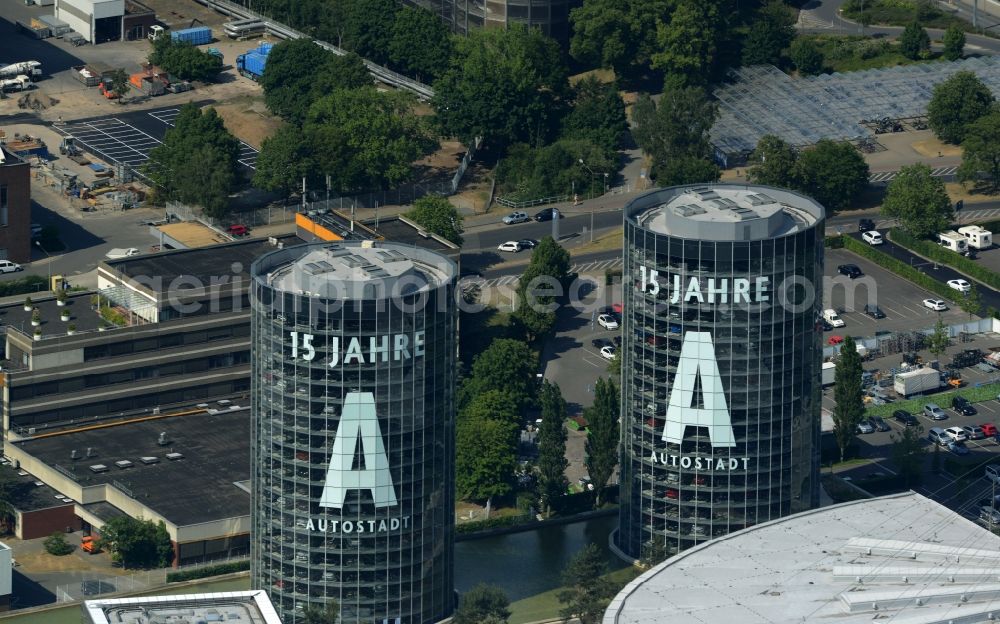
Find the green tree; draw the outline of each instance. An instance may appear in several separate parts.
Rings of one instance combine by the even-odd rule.
[[[558,282],[558,288],[565,286],[570,264],[569,253],[549,236],[545,236],[532,252],[532,259],[519,280],[518,289],[518,306],[514,313],[515,318],[525,330],[530,342],[551,332],[555,322],[556,298],[562,295],[553,281]]]
[[[790,49],[790,57],[793,63],[800,73],[806,75],[816,75],[822,72],[824,59],[820,49],[812,38],[798,37],[792,43]]]
[[[186,42],[175,40],[168,36],[160,38],[153,43],[153,48],[148,57],[149,62],[184,80],[193,80],[208,81],[214,79],[222,69],[223,63],[219,57],[210,54]]]
[[[502,150],[512,143],[522,142],[533,144],[545,143],[555,130],[568,88],[567,74],[558,45],[537,30],[513,25],[506,29],[477,29],[457,41],[450,68],[434,84],[435,94],[431,101],[438,122],[444,134],[457,137],[468,145],[478,135],[495,148]]]
[[[458,606],[452,618],[453,624],[479,624],[491,619],[499,624],[504,624],[508,621],[511,614],[509,609],[510,601],[502,589],[494,585],[480,583],[461,595]]]
[[[337,624],[339,617],[339,603],[335,600],[331,599],[322,607],[311,604],[306,607],[303,613],[303,624]]]
[[[918,237],[928,237],[947,229],[953,218],[952,204],[941,179],[933,176],[930,168],[926,164],[919,163],[903,167],[888,186],[882,208],[883,215],[899,219],[905,230]]]
[[[928,349],[937,360],[943,355],[950,344],[950,339],[946,325],[939,314],[933,333],[930,335]]]
[[[610,178],[619,168],[617,155],[585,139],[575,139],[563,138],[549,145],[538,147],[521,144],[512,145],[497,170],[498,193],[528,200],[569,194],[573,191],[582,194],[600,195],[603,189],[604,179],[601,173],[608,173]],[[580,164],[581,159],[588,167]]]
[[[709,133],[718,114],[717,104],[710,100],[705,90],[695,87],[686,87],[667,90],[657,105],[646,95],[640,96],[633,110],[633,119],[636,125],[633,135],[639,145],[652,161],[652,174],[662,185],[684,183],[675,180],[687,178],[701,178],[692,181],[706,182],[718,179],[718,169],[711,160],[712,151],[709,139]]]
[[[527,405],[533,395],[534,379],[538,364],[537,355],[528,345],[521,341],[512,339],[496,339],[474,359],[469,376],[462,381],[459,394],[459,404],[460,408],[468,404],[474,397],[492,390],[508,391],[520,409]]]
[[[765,135],[759,140],[751,158],[752,165],[747,172],[747,179],[755,183],[780,187],[794,187],[794,175],[797,155],[794,149],[779,137],[772,135]]]
[[[558,385],[545,381],[540,392],[541,416],[542,420],[538,434],[538,482],[539,494],[547,514],[556,508],[566,493],[568,484],[565,474],[568,463],[566,456],[566,443],[567,435],[564,424],[567,416],[567,407]]]
[[[64,531],[56,531],[44,540],[43,545],[46,551],[50,554],[56,556],[62,556],[70,554],[75,548],[67,542]]]
[[[989,88],[971,71],[961,71],[954,74],[944,81],[935,86],[928,108],[928,124],[940,140],[953,144],[963,143],[968,126],[991,111],[994,98]]]
[[[970,289],[959,296],[958,300],[958,304],[961,309],[968,314],[971,322],[972,317],[980,314],[982,307],[982,298],[980,293],[976,284],[971,284]]]
[[[833,410],[834,434],[840,453],[840,462],[844,461],[847,449],[853,441],[857,427],[864,415],[864,408],[861,383],[863,371],[860,356],[857,351],[854,339],[848,335],[841,344],[839,360],[836,367],[834,393],[835,406]]]
[[[311,158],[305,138],[300,128],[291,124],[281,126],[272,136],[264,139],[260,152],[257,158],[253,182],[254,186],[266,190],[280,192],[287,198],[300,187],[302,178],[311,172]]]
[[[119,104],[123,103],[122,99],[129,91],[130,87],[129,76],[123,69],[116,69],[111,76],[111,90],[118,99]]]
[[[345,47],[378,64],[385,65],[390,59],[389,45],[392,40],[397,11],[403,7],[394,0],[352,0],[348,3],[343,25],[343,43]]]
[[[391,188],[409,179],[413,172],[412,163],[430,151],[435,145],[423,121],[412,113],[414,98],[409,94],[401,92],[382,93],[371,86],[357,89],[336,89],[311,105],[303,129],[309,143],[316,169],[331,176],[332,186],[341,193]]]
[[[545,236],[533,250],[529,267],[536,269],[537,274],[549,276],[564,284],[570,272],[571,260],[569,252],[558,243],[550,236]]]
[[[140,567],[144,568],[155,567],[162,567],[170,563],[173,557],[173,548],[170,537],[162,520],[156,524],[150,520],[137,519],[127,516],[119,516],[108,521],[100,529],[99,547],[111,553],[112,559],[127,568]]]
[[[908,24],[899,38],[899,43],[901,52],[907,59],[916,60],[928,52],[930,48],[930,39],[928,34],[919,22],[915,21]]]
[[[669,83],[675,85],[705,85],[711,77],[716,59],[720,35],[724,30],[724,17],[720,11],[718,2],[707,2],[703,0],[677,0],[676,6],[668,22],[659,21],[657,25],[657,42],[659,49],[651,58],[653,68],[661,70],[674,77]]]
[[[595,507],[599,507],[603,501],[604,490],[618,462],[619,440],[620,436],[618,423],[620,410],[619,397],[619,390],[616,383],[612,379],[599,378],[594,387],[594,404],[583,412],[588,424],[587,438],[585,444],[585,464],[595,489]]]
[[[203,111],[193,102],[182,106],[172,128],[167,131],[161,144],[151,150],[144,170],[160,194],[166,198],[184,203],[201,205],[208,216],[218,218],[226,214],[229,207],[229,196],[236,187],[239,143],[228,131],[214,108],[210,107]]]
[[[946,60],[953,61],[960,59],[964,54],[964,47],[966,43],[966,37],[962,28],[958,24],[953,24],[946,30],[942,40],[943,44],[943,56]]]
[[[892,460],[904,482],[905,487],[913,487],[921,482],[923,470],[923,459],[925,451],[923,444],[923,429],[919,424],[911,427],[904,427],[900,433],[891,435],[892,442],[891,455]]]
[[[626,119],[624,102],[613,83],[604,84],[591,75],[577,83],[573,90],[573,101],[570,111],[563,120],[562,136],[569,139],[585,139],[611,153],[617,149],[628,127]]]
[[[611,69],[621,78],[648,64],[651,56],[657,50],[656,25],[660,18],[669,13],[671,3],[667,0],[584,0],[581,6],[573,9],[569,15],[573,26],[573,34],[570,44],[570,53],[574,59],[587,66],[596,66]]]
[[[755,20],[751,25],[743,46],[743,65],[772,64],[777,64],[781,61],[782,52],[789,47],[795,36],[795,20],[789,7],[780,0],[770,0],[760,10]]]
[[[444,197],[427,195],[414,201],[412,209],[405,213],[406,217],[412,220],[430,232],[443,237],[458,246],[463,243],[462,232],[463,217],[454,206]]]
[[[849,207],[868,186],[869,174],[869,167],[860,154],[851,144],[822,139],[814,146],[799,154],[794,171],[794,177],[797,181],[798,188],[811,196],[830,210],[840,210]]]
[[[962,181],[985,182],[991,192],[997,192],[1000,188],[1000,110],[994,109],[982,117],[972,122],[966,127],[966,131],[962,146],[963,150],[962,161],[958,171],[958,176]]]
[[[452,52],[452,44],[451,35],[445,22],[433,13],[422,8],[404,6],[397,12],[392,25],[391,38],[388,43],[388,56],[393,68],[422,82],[429,82],[441,76],[447,68]]]
[[[489,501],[496,497],[502,497],[512,492],[516,465],[516,446],[518,427],[502,414],[497,417],[483,414],[485,404],[492,404],[498,396],[483,395],[488,398],[476,397],[470,411],[463,411],[456,423],[456,494],[461,500],[480,502]]]
[[[601,622],[604,613],[616,589],[603,577],[607,572],[607,563],[599,548],[591,542],[571,559],[562,573],[562,584],[566,589],[560,591],[557,595],[559,602],[565,606],[559,611],[564,623],[576,618],[583,624],[596,624]]]

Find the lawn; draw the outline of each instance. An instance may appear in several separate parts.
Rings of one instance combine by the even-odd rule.
[[[969,22],[941,10],[931,3],[911,0],[866,0],[862,3],[858,0],[850,0],[844,4],[842,13],[845,18],[859,22],[862,15],[861,7],[864,6],[864,13],[868,18],[871,25],[905,26],[917,19],[926,28],[936,28],[945,29],[952,25],[957,24],[968,32],[976,32]]]
[[[521,624],[555,618],[559,617],[559,611],[562,606],[559,602],[557,596],[561,589],[555,589],[511,603],[510,607],[511,613],[510,624]],[[609,573],[605,577],[618,591],[628,583],[639,575],[643,571],[633,566],[629,566]]]

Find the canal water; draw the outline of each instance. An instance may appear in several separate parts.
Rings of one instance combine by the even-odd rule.
[[[628,564],[615,557],[608,547],[608,537],[617,524],[617,516],[608,516],[569,524],[547,526],[536,530],[462,541],[455,544],[455,575],[456,589],[461,593],[480,583],[494,584],[502,587],[512,602],[560,587],[560,572],[569,560],[589,543],[596,543],[603,552],[611,570],[623,568]],[[1,624],[79,624],[81,615],[80,605],[74,605],[35,614],[0,616]],[[211,582],[161,592],[157,594],[233,591],[249,589],[249,578]]]

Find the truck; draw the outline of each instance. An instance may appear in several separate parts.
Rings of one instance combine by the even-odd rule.
[[[174,42],[181,41],[197,46],[210,43],[212,40],[212,30],[208,27],[201,26],[197,27],[173,31],[171,33],[171,37]]]
[[[835,383],[836,366],[834,362],[824,362],[822,365],[822,385],[825,386],[831,385]]]
[[[161,75],[155,74],[140,73],[131,74],[129,80],[130,84],[145,95],[152,96],[157,96],[162,95],[167,91],[168,82]]]
[[[238,55],[236,59],[236,68],[241,75],[255,81],[259,81],[264,71],[267,60],[267,55],[262,55],[255,51],[251,51],[244,54]]]
[[[32,80],[42,75],[41,63],[37,61],[31,60],[11,64],[4,66],[0,66],[0,78],[14,78],[20,75],[26,75]]]
[[[901,396],[906,397],[923,393],[936,391],[943,386],[940,371],[927,367],[896,374],[894,378],[894,391]]]
[[[31,80],[25,75],[20,75],[13,78],[0,79],[0,91],[8,92],[11,91],[23,91],[29,89],[31,86]]]
[[[992,245],[992,232],[978,225],[970,225],[958,229],[958,233],[962,234],[967,240],[968,245],[976,249],[989,249]]]
[[[160,39],[165,36],[165,30],[162,26],[158,25],[153,25],[149,27],[148,39],[151,41],[155,41]]]

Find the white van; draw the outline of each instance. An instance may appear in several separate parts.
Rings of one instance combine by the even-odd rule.
[[[938,241],[940,245],[958,253],[965,253],[968,249],[968,241],[964,236],[952,230],[949,230],[938,234]]]
[[[822,311],[822,316],[829,324],[835,328],[842,327],[846,325],[845,321],[840,317],[834,309],[827,309]]]

